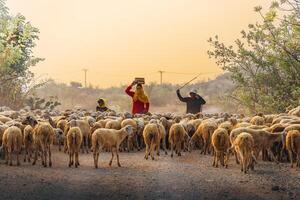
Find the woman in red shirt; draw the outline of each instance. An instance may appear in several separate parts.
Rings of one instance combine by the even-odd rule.
[[[130,86],[129,85],[125,91],[129,96],[131,96],[133,101],[132,114],[136,114],[137,113],[142,114],[146,114],[149,110],[149,100],[146,94],[145,93],[143,88],[141,84],[137,84],[137,83],[134,81]],[[135,92],[130,90],[132,89],[132,88],[136,83],[136,88]]]

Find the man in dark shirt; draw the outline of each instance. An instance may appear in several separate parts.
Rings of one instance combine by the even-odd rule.
[[[186,113],[198,114],[196,113],[202,112],[202,105],[203,105],[207,102],[199,95],[198,95],[196,90],[192,90],[189,94],[190,94],[190,97],[182,97],[180,93],[180,90],[177,90],[177,95],[180,101],[185,102],[187,104],[187,108]]]

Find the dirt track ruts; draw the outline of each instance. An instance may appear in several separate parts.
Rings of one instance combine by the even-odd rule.
[[[1,199],[90,199],[94,198],[109,199],[225,199],[235,200],[240,199],[300,199],[300,169],[291,169],[287,163],[278,165],[274,163],[259,161],[255,171],[245,175],[240,172],[240,167],[234,163],[233,157],[231,157],[228,169],[211,167],[213,157],[200,155],[198,150],[191,153],[185,153],[180,157],[175,156],[173,159],[169,156],[161,155],[158,160],[143,160],[143,152],[121,153],[120,156],[121,168],[117,167],[115,159],[111,168],[108,164],[111,153],[104,153],[100,155],[100,169],[93,169],[93,163],[92,154],[80,154],[80,162],[81,166],[77,169],[68,167],[68,156],[62,152],[58,152],[55,147],[53,155],[53,168],[43,168],[39,160],[35,166],[28,163],[24,163],[20,166],[16,166],[10,167],[5,165],[3,160],[0,163],[0,193]]]

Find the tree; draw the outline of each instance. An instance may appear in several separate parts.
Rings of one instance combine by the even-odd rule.
[[[36,85],[28,88],[33,77],[33,73],[30,72],[29,68],[44,59],[34,57],[32,50],[35,47],[35,43],[38,38],[39,30],[31,25],[25,18],[23,15],[19,14],[13,16],[9,14],[9,9],[5,5],[5,0],[0,0],[0,70],[0,105],[7,105],[13,107],[17,107],[21,106],[25,98],[24,95],[28,95],[30,90],[36,87]]]
[[[242,107],[246,108],[251,112],[268,112],[268,113],[285,111],[287,107],[294,107],[299,105],[300,93],[300,4],[299,0],[292,0],[288,1],[284,0],[280,2],[273,2],[267,13],[263,14],[261,6],[254,9],[262,17],[262,23],[249,24],[247,31],[241,31],[242,38],[235,40],[235,47],[226,45],[219,41],[218,35],[208,40],[214,50],[208,51],[209,56],[215,58],[218,65],[224,70],[229,71],[236,86],[235,90],[231,93],[230,97],[236,101]]]

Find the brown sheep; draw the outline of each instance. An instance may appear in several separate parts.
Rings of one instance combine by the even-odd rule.
[[[80,128],[76,127],[71,127],[68,132],[67,135],[67,143],[69,155],[69,167],[71,167],[74,163],[74,156],[75,158],[75,165],[76,169],[80,164],[79,163],[79,153],[82,141],[82,134]]]
[[[226,167],[226,168],[228,167],[229,153],[230,145],[230,141],[229,137],[228,132],[229,131],[224,128],[217,128],[212,135],[212,145],[214,149],[214,156],[213,165],[214,167],[218,167],[218,163],[220,160],[221,165]]]
[[[9,126],[5,125],[0,125],[0,145],[2,145],[2,139],[4,132]]]
[[[112,120],[108,121],[105,126],[105,128],[110,129],[120,130],[121,128],[121,123],[122,119],[120,118],[121,119]]]
[[[122,128],[128,125],[131,125],[133,129],[133,137],[128,138],[124,139],[127,141],[127,151],[133,150],[133,147],[137,147],[136,148],[139,152],[140,148],[138,144],[137,137],[138,139],[137,130],[138,130],[137,123],[134,119],[125,119],[121,122],[121,126]]]
[[[89,149],[88,145],[89,143],[88,139],[89,141],[90,131],[90,126],[88,122],[89,121],[83,120],[72,120],[69,122],[69,126],[72,127],[79,127],[81,131],[83,139],[82,146],[81,144],[82,152],[83,154],[85,149],[86,153],[89,153]]]
[[[150,123],[146,125],[143,132],[143,136],[146,147],[145,151],[145,155],[144,158],[147,159],[148,159],[149,154],[151,157],[153,161],[154,159],[154,151],[156,147],[158,154],[159,154],[160,143],[161,137],[159,125],[155,123]]]
[[[63,140],[64,152],[66,152],[67,148],[67,142],[65,138],[66,138],[67,133],[69,129],[68,125],[68,121],[63,118],[62,120],[60,117],[56,124],[56,127],[63,131],[63,137],[62,135]],[[59,147],[59,151],[61,151],[60,146]]]
[[[253,155],[254,145],[254,140],[251,134],[244,132],[242,132],[242,133],[238,135],[234,141],[233,145],[232,145],[239,156],[241,161],[241,171],[245,173],[247,173],[248,170],[251,166],[251,169],[254,169],[255,156]]]
[[[260,151],[262,151],[264,149],[267,151],[271,158],[271,159],[277,163],[278,163],[278,161],[275,157],[271,149],[274,143],[277,142],[281,141],[282,139],[283,134],[281,133],[271,133],[267,131],[263,130],[258,130],[247,128],[237,128],[239,129],[234,129],[230,134],[230,140],[232,144],[233,144],[237,136],[243,132],[244,132],[248,133],[252,135],[254,140],[254,150],[256,158],[258,158]]]
[[[24,128],[23,135],[23,142],[25,151],[24,162],[26,162],[26,156],[29,163],[31,158],[34,149],[33,144],[33,128],[29,125],[28,125]]]
[[[94,161],[95,168],[98,168],[98,162],[99,152],[104,148],[102,147],[108,148],[111,150],[112,154],[111,161],[110,159],[109,165],[111,166],[114,155],[114,150],[116,153],[118,166],[121,167],[119,160],[119,156],[118,151],[119,153],[119,147],[123,140],[127,137],[131,137],[133,133],[133,130],[130,124],[119,130],[110,129],[102,128],[98,129],[93,133],[92,138],[92,145]]]
[[[49,123],[44,123],[46,122],[42,123],[38,123],[37,125],[34,126],[33,142],[34,140],[35,153],[34,160],[32,164],[35,165],[38,157],[38,154],[39,150],[41,151],[42,155],[42,165],[45,167],[47,167],[47,154],[49,157],[48,163],[50,168],[52,166],[51,153],[51,146],[53,143],[54,135],[54,131],[52,127]]]
[[[0,122],[4,123],[4,124],[10,121],[12,121],[12,119],[8,117],[0,115]]]
[[[206,153],[210,153],[211,148],[211,137],[213,133],[217,128],[218,127],[216,123],[212,120],[210,119],[203,122],[202,122],[191,139],[191,144],[197,141],[198,140],[202,140],[203,144],[202,150],[201,153],[203,153],[205,155]]]
[[[171,157],[173,157],[173,151],[175,147],[175,151],[178,156],[181,156],[181,153],[182,145],[185,141],[185,140],[189,140],[190,137],[188,135],[183,125],[179,123],[176,123],[171,126],[169,136],[169,141],[171,148]],[[188,142],[190,141],[187,141]],[[190,151],[190,148],[189,149]]]
[[[252,119],[250,121],[251,124],[254,125],[264,125],[265,121],[264,117],[260,116],[256,116],[252,117]]]
[[[300,131],[296,130],[289,130],[286,137],[286,149],[288,150],[290,162],[291,162],[291,168],[293,168],[293,161],[294,161],[293,157],[293,153],[296,154],[297,158],[296,165],[298,167],[300,167]]]
[[[8,165],[12,166],[12,153],[15,152],[17,159],[17,163],[18,167],[20,165],[19,156],[22,146],[22,134],[21,130],[17,127],[15,126],[14,126],[7,128],[4,132],[3,137],[3,141],[2,146],[5,152],[6,164],[10,164]]]
[[[227,130],[228,135],[229,135],[233,128],[233,126],[231,122],[227,121],[226,121],[222,123],[217,127],[219,128],[223,128]]]

